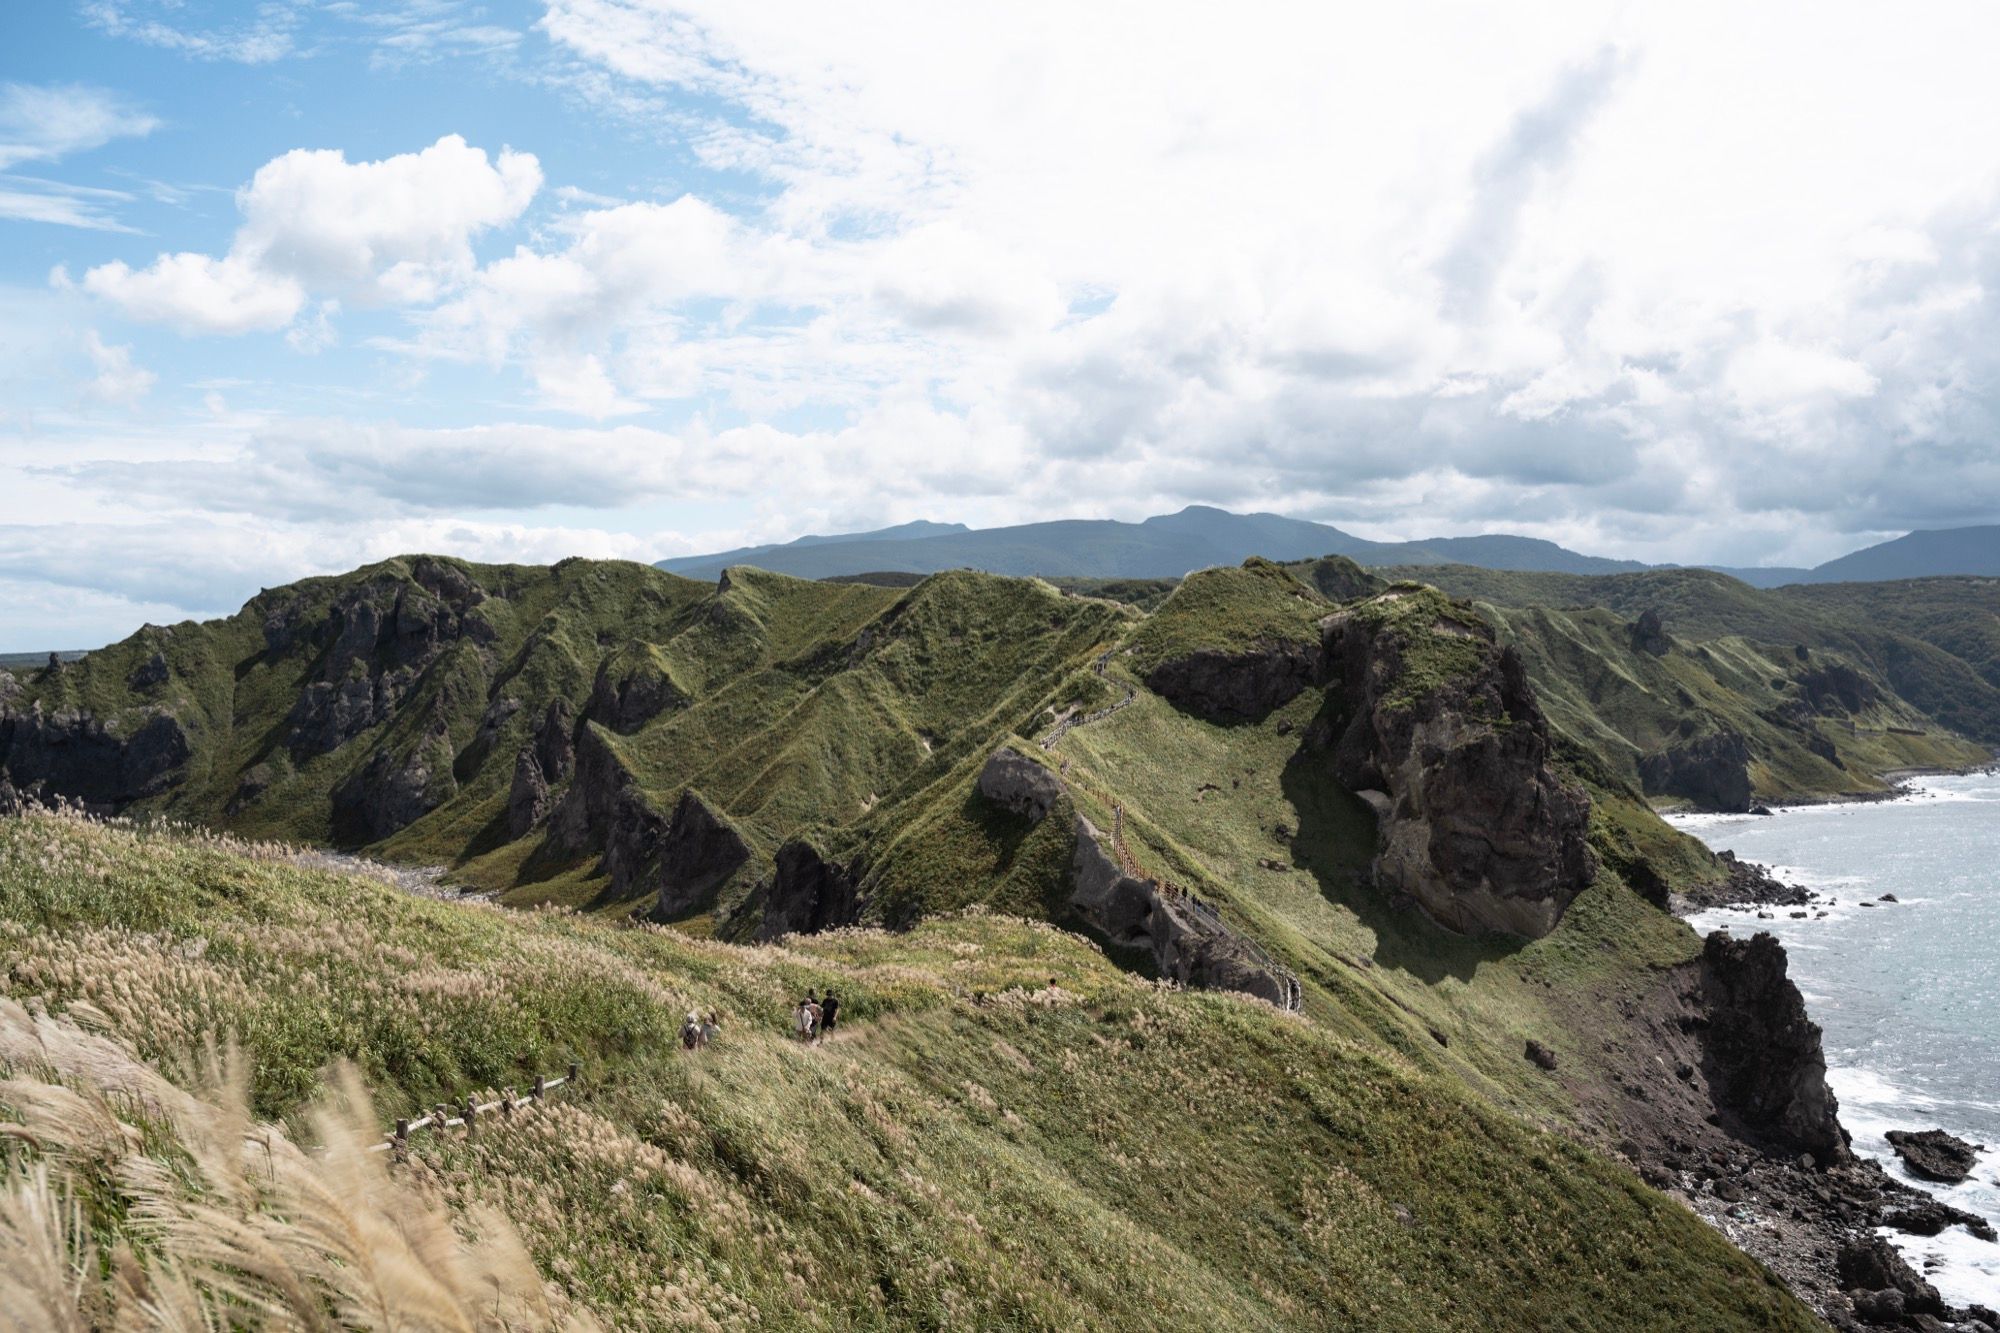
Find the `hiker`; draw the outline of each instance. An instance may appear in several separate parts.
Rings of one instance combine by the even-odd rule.
[[[703,1044],[702,1027],[697,1012],[689,1011],[681,1029],[681,1039],[685,1050],[693,1051]]]
[[[810,1041],[813,1036],[818,1007],[814,1004],[809,991],[808,997],[800,1001],[795,1011],[795,1029],[800,1041]]]
[[[821,1003],[822,1016],[819,1029],[823,1034],[832,1032],[836,1025],[839,1002],[834,993],[830,989]]]
[[[824,1013],[822,1005],[809,994],[808,1007],[810,1020],[809,1031],[809,1039],[812,1044],[818,1044],[822,1033]]]
[[[701,1042],[705,1046],[713,1042],[720,1036],[721,1026],[719,1011],[711,1011],[701,1026]]]

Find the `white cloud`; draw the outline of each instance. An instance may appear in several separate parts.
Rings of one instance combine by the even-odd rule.
[[[10,82],[0,83],[0,170],[31,161],[52,161],[80,151],[99,147],[117,138],[149,135],[158,126],[158,119],[133,107],[126,99],[105,90],[78,85],[38,85]]]
[[[200,253],[163,254],[144,270],[133,270],[120,260],[90,269],[83,278],[83,289],[120,307],[127,316],[145,322],[168,324],[185,332],[228,335],[275,330],[289,324],[307,299],[303,287],[292,278],[267,272],[252,262],[232,255],[219,260]]]
[[[154,373],[133,363],[131,346],[105,344],[95,329],[85,333],[84,348],[97,374],[85,386],[92,397],[114,404],[130,404],[147,395],[157,378]]]
[[[542,184],[541,170],[534,155],[503,150],[494,161],[453,134],[420,151],[373,162],[350,163],[338,150],[294,150],[268,162],[236,196],[243,219],[228,253],[219,259],[191,252],[163,255],[142,271],[117,261],[87,271],[84,288],[121,306],[132,317],[208,334],[282,329],[296,316],[311,291],[368,303],[427,303],[462,284],[475,270],[472,242],[480,233],[520,216]]]
[[[282,59],[294,52],[294,35],[303,17],[303,6],[295,0],[269,0],[257,6],[253,20],[221,29],[181,26],[146,14],[153,8],[175,15],[183,6],[171,0],[85,0],[79,7],[86,23],[100,31],[199,59],[258,65]]]

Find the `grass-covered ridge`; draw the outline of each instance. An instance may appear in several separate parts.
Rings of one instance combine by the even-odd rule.
[[[356,1057],[387,1116],[478,1084],[520,1081],[551,1059],[580,1058],[585,1075],[575,1095],[479,1137],[422,1137],[406,1172],[466,1221],[480,1204],[507,1216],[560,1302],[618,1329],[777,1324],[791,1327],[1212,1328],[1801,1328],[1813,1322],[1773,1281],[1687,1212],[1601,1159],[1507,1115],[1380,1044],[1238,999],[1165,990],[1120,972],[1080,938],[994,914],[935,919],[902,936],[856,930],[753,949],[549,912],[524,914],[410,897],[366,879],[301,869],[276,850],[37,814],[0,822],[0,958],[13,998],[71,1012],[168,1067],[204,1029],[239,1031],[254,1058],[250,1086],[260,1113],[298,1118],[327,1057]],[[845,1033],[811,1050],[784,1036],[784,1007],[808,984],[842,993]],[[723,1010],[722,1043],[691,1058],[662,1037],[689,1007]],[[116,1182],[88,1202],[98,1243],[113,1246],[135,1226]]]

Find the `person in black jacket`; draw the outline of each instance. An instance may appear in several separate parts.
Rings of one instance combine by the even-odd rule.
[[[820,1030],[825,1033],[831,1033],[835,1028],[839,1002],[836,996],[829,990],[821,1003],[822,1016],[820,1026]]]

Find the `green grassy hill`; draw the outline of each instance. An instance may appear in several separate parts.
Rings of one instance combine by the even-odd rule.
[[[0,823],[0,953],[13,999],[87,1019],[89,1031],[8,1009],[1,1117],[41,1126],[5,1150],[21,1167],[0,1219],[18,1228],[68,1181],[82,1224],[38,1242],[59,1271],[74,1253],[124,1256],[53,1294],[145,1325],[139,1301],[148,1284],[174,1298],[310,1308],[320,1291],[437,1311],[416,1271],[375,1268],[413,1219],[315,1233],[318,1218],[442,1204],[489,1250],[517,1235],[549,1289],[513,1280],[517,1329],[594,1316],[603,1328],[1294,1328],[1809,1329],[1815,1322],[1779,1285],[1689,1212],[1599,1156],[1513,1117],[1393,1049],[1241,999],[1158,988],[1117,969],[1087,942],[1036,923],[983,914],[936,919],[905,935],[848,931],[754,949],[551,913],[521,914],[414,898],[368,880],[296,868],[281,850],[34,814]],[[304,1115],[324,1061],[352,1057],[375,1090],[378,1120],[580,1061],[582,1081],[506,1123],[416,1136],[409,1163],[322,1186],[272,1133],[253,1134],[306,1185],[284,1194],[268,1175],[210,1169],[239,1126],[226,1106],[184,1105],[119,1064],[121,1049],[176,1070],[205,1034],[222,1029],[247,1043],[249,1105],[308,1142],[327,1128]],[[785,1035],[786,1005],[809,985],[844,997],[842,1031],[810,1049]],[[194,1234],[168,1224],[221,1176],[259,1223]],[[722,1040],[690,1056],[672,1040],[682,1013],[720,1010]],[[452,1233],[417,1231],[443,1281],[458,1272]],[[87,1107],[62,1125],[39,1107]],[[149,1086],[150,1112],[118,1090]]]
[[[171,1065],[222,1025],[251,1049],[253,1104],[299,1133],[328,1061],[354,1059],[390,1114],[580,1059],[589,1092],[549,1114],[560,1134],[426,1144],[417,1156],[456,1207],[499,1204],[562,1295],[623,1328],[799,1308],[804,1326],[1056,1326],[1154,1327],[1162,1316],[1213,1327],[1793,1327],[1807,1317],[1768,1277],[1629,1173],[1672,1141],[1737,1151],[1726,1094],[1674,1066],[1702,1061],[1701,941],[1662,909],[1668,891],[1719,881],[1726,868],[1656,816],[1643,795],[1650,756],[1724,732],[1745,737],[1756,792],[1862,790],[1899,764],[1969,762],[1993,688],[1950,649],[1917,633],[1695,573],[1583,581],[1447,569],[1391,586],[1342,559],[1208,569],[1173,584],[1052,583],[956,571],[912,583],[818,582],[738,568],[707,584],[619,561],[492,567],[421,555],[267,592],[231,619],[148,630],[74,664],[0,676],[0,801],[32,811],[0,825],[0,952],[11,984]],[[1428,893],[1479,892],[1562,851],[1542,938],[1452,934],[1377,877],[1390,828],[1445,880],[1400,880]],[[338,845],[426,866],[523,912],[406,897],[366,881],[304,870],[264,841]],[[1295,976],[1299,1013],[1167,984],[1199,947]],[[831,983],[846,997],[854,1035],[808,1053],[784,1039],[786,998]],[[696,1060],[673,1048],[680,1015],[719,1006],[731,1040]],[[138,820],[130,830],[32,812],[57,794]],[[1931,682],[1974,724],[1955,733],[1902,686]],[[1489,802],[1491,831],[1424,807],[1425,799]],[[1032,797],[987,787],[991,757],[1006,750]],[[117,1197],[91,1203],[106,1239],[123,1226]],[[1091,857],[1108,866],[1109,898],[1084,896]]]

